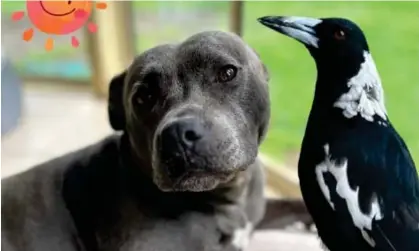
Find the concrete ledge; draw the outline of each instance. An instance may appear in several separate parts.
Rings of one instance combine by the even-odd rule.
[[[295,232],[277,231],[267,231],[256,231],[254,234],[249,246],[245,251],[323,251],[320,241],[316,234],[302,233]]]

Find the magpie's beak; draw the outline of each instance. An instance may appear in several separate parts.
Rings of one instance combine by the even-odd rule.
[[[307,46],[312,47],[318,48],[318,41],[319,39],[316,34],[315,27],[323,20],[314,18],[307,17],[303,17],[291,16],[287,17],[283,16],[266,16],[258,19],[259,22],[268,27],[283,34],[293,38]]]

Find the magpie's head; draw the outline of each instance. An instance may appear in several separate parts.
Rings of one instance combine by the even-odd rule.
[[[321,18],[299,17],[291,16],[287,17],[281,16],[266,16],[258,19],[262,24],[280,33],[293,38],[302,43],[307,47],[319,67],[319,63],[326,64],[337,67],[341,66],[347,68],[348,64],[359,65],[364,61],[364,53],[369,51],[368,45],[365,37],[361,29],[356,24],[349,20],[341,18]]]
[[[316,87],[316,98],[326,105],[332,102],[333,106],[342,109],[344,117],[351,118],[359,114],[367,120],[373,121],[375,117],[379,117],[383,120],[387,119],[382,86],[380,78],[374,62],[371,56],[366,38],[363,32],[358,25],[351,21],[343,18],[323,18],[271,16],[266,16],[258,19],[262,24],[278,32],[295,39],[305,45],[315,60],[318,72],[318,77]]]

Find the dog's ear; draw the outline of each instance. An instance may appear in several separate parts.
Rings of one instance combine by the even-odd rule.
[[[125,120],[125,113],[123,101],[123,93],[124,85],[126,74],[125,70],[124,72],[117,75],[112,79],[109,86],[108,105],[108,113],[109,119],[111,126],[114,130],[124,130],[126,121]]]
[[[260,117],[258,121],[260,121],[259,134],[258,143],[261,144],[265,137],[267,133],[269,125],[270,119],[270,103],[268,90],[268,86],[263,86],[260,90],[266,94],[266,98],[265,98],[259,102],[263,102],[267,103],[263,106],[267,108],[266,112],[262,113],[259,113]],[[259,75],[260,79],[263,80],[264,83],[269,84],[270,79],[270,75],[268,70],[256,50],[249,46],[251,50],[253,59],[252,62],[255,62],[252,67],[254,67],[254,68]]]
[[[264,80],[268,83],[270,79],[270,75],[268,70],[266,66],[261,59],[260,56],[255,49],[249,46],[249,47],[254,54],[255,56],[258,60],[258,66],[256,66],[258,70],[262,75]]]
[[[265,77],[266,82],[269,82],[270,80],[270,75],[268,70],[265,64],[261,61],[261,65],[263,69],[262,69],[264,77]]]

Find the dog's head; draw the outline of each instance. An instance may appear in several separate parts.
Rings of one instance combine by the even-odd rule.
[[[202,191],[214,189],[218,185],[229,181],[239,172],[244,170],[255,161],[259,146],[266,132],[269,120],[268,72],[256,53],[237,36],[231,33],[215,31],[198,33],[179,44],[158,46],[147,51],[138,56],[126,71],[113,79],[110,84],[109,103],[109,114],[112,127],[116,130],[123,130],[129,135],[130,143],[138,158],[151,165],[154,183],[163,191]]]

